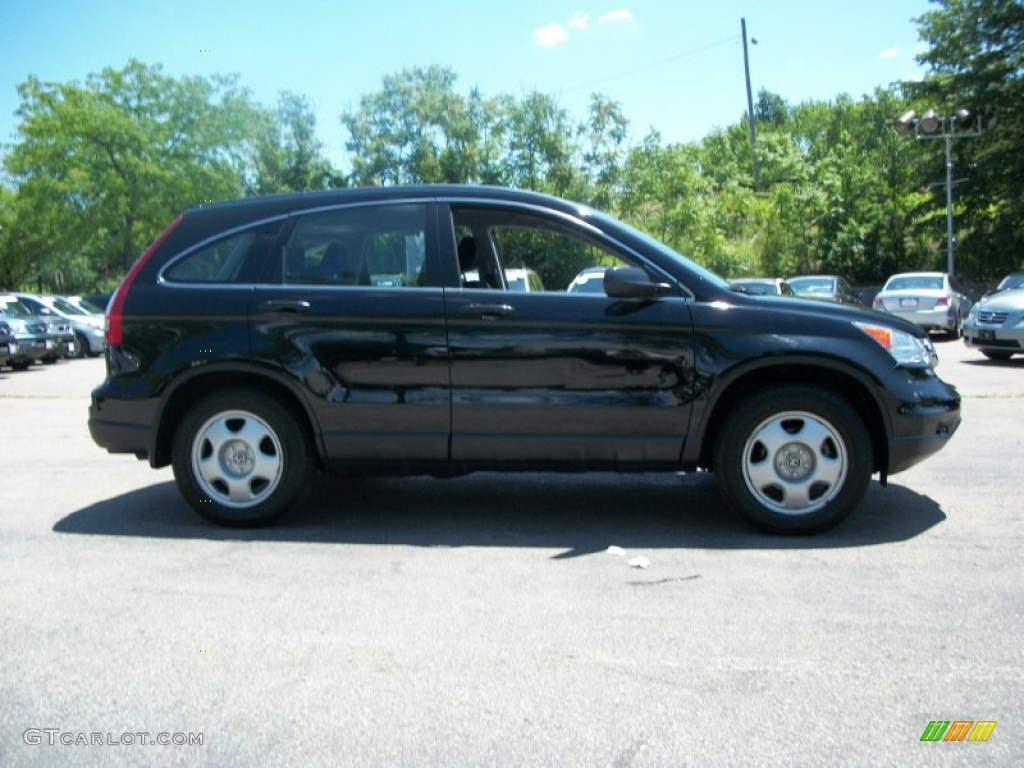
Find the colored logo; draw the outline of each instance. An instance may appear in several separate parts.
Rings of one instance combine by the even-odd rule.
[[[998,721],[930,721],[921,737],[920,741],[988,741]]]

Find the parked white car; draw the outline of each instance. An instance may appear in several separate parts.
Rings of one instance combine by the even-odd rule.
[[[963,325],[971,306],[971,302],[957,278],[941,272],[915,272],[897,274],[890,277],[871,303],[874,309],[905,318],[926,330],[944,330],[952,339],[961,338]]]

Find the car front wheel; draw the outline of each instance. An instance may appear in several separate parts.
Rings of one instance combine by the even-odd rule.
[[[947,331],[947,335],[949,339],[954,340],[960,339],[963,334],[963,319],[958,315],[952,328]]]
[[[233,527],[262,525],[273,521],[299,502],[311,483],[315,468],[312,448],[294,413],[266,394],[251,390],[237,390],[216,393],[205,398],[187,413],[175,435],[172,451],[172,462],[176,481],[182,495],[199,514],[212,522]]]
[[[848,516],[861,501],[869,484],[873,463],[870,437],[860,417],[848,403],[818,388],[793,386],[771,389],[746,400],[728,417],[715,445],[714,468],[717,484],[725,500],[751,523],[765,530],[778,533],[813,533],[832,527]]]

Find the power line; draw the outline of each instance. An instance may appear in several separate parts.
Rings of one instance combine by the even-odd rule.
[[[569,93],[638,74],[677,61],[720,47],[727,44],[736,42],[736,36],[730,36],[704,46],[681,53],[669,58],[650,63],[639,67],[585,83],[560,90],[563,93]]]

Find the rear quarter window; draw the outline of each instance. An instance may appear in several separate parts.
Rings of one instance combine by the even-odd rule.
[[[163,272],[163,279],[170,282],[191,284],[246,283],[258,282],[274,234],[265,230],[253,230],[239,233],[217,240],[198,249],[173,262]]]

